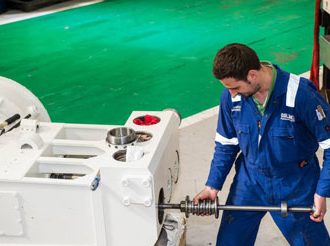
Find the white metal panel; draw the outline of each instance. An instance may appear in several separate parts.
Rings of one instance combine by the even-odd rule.
[[[178,174],[179,167],[178,154],[178,134],[179,120],[173,112],[133,112],[125,126],[133,129],[150,133],[153,137],[147,142],[133,143],[142,154],[139,158],[124,162],[113,159],[116,151],[125,150],[127,146],[117,146],[109,145],[106,141],[106,132],[118,126],[108,125],[85,125],[26,121],[23,126],[24,130],[28,126],[34,131],[29,131],[17,129],[0,137],[0,192],[12,191],[18,193],[22,199],[21,210],[23,224],[20,229],[17,221],[10,226],[6,223],[1,224],[3,231],[12,231],[17,235],[23,231],[23,235],[14,237],[0,235],[0,244],[22,245],[27,244],[82,245],[152,245],[156,242],[162,227],[163,218],[159,219],[157,205],[161,190],[164,190],[164,202],[169,202]],[[146,114],[151,114],[159,117],[161,121],[157,125],[145,126],[138,126],[133,123],[133,119]],[[3,221],[15,220],[14,209],[10,210],[14,198],[7,198],[7,208],[11,215]],[[59,175],[63,174],[67,175],[74,174],[72,179],[57,179],[51,176],[55,173]],[[100,175],[100,183],[96,190],[92,187]],[[32,148],[21,148],[24,143],[35,144]],[[22,138],[28,133],[34,136],[29,138]]]
[[[3,191],[1,192],[0,193],[0,207],[1,205],[0,214],[0,236],[22,236],[24,232],[23,229],[23,223],[21,215],[21,206],[17,192]]]
[[[42,104],[36,96],[26,88],[20,84],[14,81],[4,77],[0,77],[0,121],[2,121],[16,113],[20,114],[22,118],[31,113],[31,118],[49,122],[50,118],[46,110]]]
[[[172,111],[152,112],[133,112],[124,126],[136,132],[141,131],[149,134],[153,137],[147,142],[137,141],[121,145],[106,142],[108,132],[119,126],[109,125],[91,125],[56,123],[50,123],[48,114],[38,99],[24,87],[13,81],[0,76],[0,123],[8,117],[18,113],[22,117],[31,113],[31,119],[23,119],[19,127],[0,135],[0,245],[78,245],[117,246],[134,245],[141,246],[154,245],[160,233],[165,216],[156,209],[158,202],[169,202],[178,176],[179,165],[178,144],[178,129],[180,122],[178,114]],[[143,126],[134,124],[133,119],[143,117],[148,114],[160,118],[159,124]],[[125,151],[129,153],[125,161],[117,157],[118,151],[122,155]]]

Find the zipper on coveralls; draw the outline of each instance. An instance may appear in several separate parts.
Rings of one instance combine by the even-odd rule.
[[[257,122],[258,130],[259,135],[260,133],[261,125],[261,121],[259,119]]]
[[[261,125],[261,121],[259,120],[257,120],[258,134],[258,148],[260,143],[261,137],[260,133]]]

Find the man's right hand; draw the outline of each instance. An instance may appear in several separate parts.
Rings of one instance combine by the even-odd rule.
[[[213,200],[215,200],[219,191],[211,187],[207,186],[193,198],[193,202],[194,204],[198,204],[199,202],[200,201],[208,199]]]

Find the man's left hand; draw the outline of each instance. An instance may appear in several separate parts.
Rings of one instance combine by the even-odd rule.
[[[323,197],[317,194],[314,194],[314,203],[315,211],[310,215],[310,219],[314,221],[315,222],[319,222],[323,221],[327,209],[326,206],[326,197]]]

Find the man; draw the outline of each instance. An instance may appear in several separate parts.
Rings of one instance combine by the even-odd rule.
[[[286,218],[282,218],[279,212],[271,212],[271,216],[287,240],[291,245],[330,245],[329,235],[323,221],[326,210],[326,197],[330,197],[330,108],[323,98],[319,94],[311,81],[283,71],[279,67],[268,62],[260,62],[254,50],[242,44],[230,44],[221,49],[217,54],[214,61],[213,72],[215,76],[226,88],[221,97],[216,138],[216,144],[215,151],[205,188],[193,198],[194,203],[207,199],[215,199],[235,161],[236,172],[226,204],[265,206],[280,206],[281,201],[287,201],[289,206],[315,206],[316,210],[313,214],[303,213],[290,213]],[[217,239],[217,245],[254,245],[260,222],[266,212],[224,211]],[[322,172],[315,154],[319,146],[324,149],[324,159]]]

